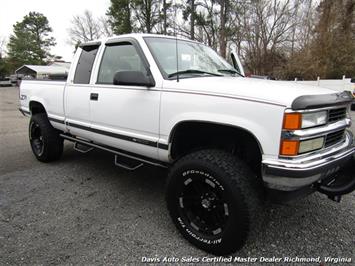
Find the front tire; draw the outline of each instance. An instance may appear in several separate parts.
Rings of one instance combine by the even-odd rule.
[[[63,139],[59,136],[59,132],[51,125],[45,113],[40,113],[32,115],[29,126],[29,138],[32,150],[35,156],[39,161],[44,162],[49,162],[54,161],[60,158],[63,152]]]
[[[259,196],[252,184],[256,177],[243,162],[231,154],[223,151],[213,150],[204,150],[187,155],[179,160],[172,168],[168,179],[166,195],[167,206],[174,223],[183,236],[191,243],[201,249],[216,255],[227,255],[236,251],[242,248],[247,238],[251,223],[259,205]]]

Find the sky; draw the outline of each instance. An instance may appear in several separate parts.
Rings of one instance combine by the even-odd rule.
[[[49,24],[53,29],[52,36],[55,37],[57,45],[51,49],[51,53],[55,55],[62,56],[64,60],[71,61],[73,55],[74,47],[69,44],[68,28],[70,28],[71,24],[72,16],[83,14],[86,9],[92,12],[95,17],[104,16],[111,0],[28,0],[2,0],[0,6],[0,38],[5,37],[8,39],[13,30],[13,25],[17,22],[22,20],[25,15],[32,11],[40,12],[48,18]]]

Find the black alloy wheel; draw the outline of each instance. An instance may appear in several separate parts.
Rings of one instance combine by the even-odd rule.
[[[30,129],[29,136],[32,149],[35,154],[35,155],[40,156],[43,154],[44,148],[44,143],[41,129],[38,123],[31,121],[30,125]]]
[[[199,248],[216,255],[225,255],[230,254],[242,248],[245,243],[252,225],[257,218],[260,196],[252,181],[256,179],[256,175],[252,173],[244,162],[230,153],[219,150],[202,150],[186,155],[176,162],[170,171],[167,183],[166,196],[167,206],[171,217],[178,230],[189,242]]]
[[[32,150],[35,156],[39,161],[44,162],[49,162],[54,161],[60,158],[63,152],[63,138],[60,137],[60,132],[51,125],[46,114],[44,113],[39,113],[31,116],[29,127],[29,139]]]
[[[186,223],[191,225],[191,227],[199,233],[204,235],[208,238],[213,237],[221,233],[224,229],[229,216],[229,209],[227,200],[223,194],[222,188],[212,180],[207,178],[203,175],[195,173],[190,175],[181,185],[178,189],[180,191],[179,204],[180,208],[179,210],[182,218]]]

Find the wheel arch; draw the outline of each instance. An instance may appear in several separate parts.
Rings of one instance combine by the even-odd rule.
[[[227,127],[232,128],[243,131],[249,134],[255,140],[258,145],[261,152],[263,152],[262,146],[260,142],[256,136],[248,129],[244,127],[231,124],[227,124],[222,122],[215,122],[200,120],[196,120],[193,119],[189,120],[183,120],[176,123],[173,127],[169,135],[168,142],[170,144],[172,144],[173,139],[176,132],[179,127],[180,126],[187,123],[194,123],[209,124],[214,125],[223,126]]]
[[[168,154],[171,161],[176,161],[182,157],[192,152],[205,149],[217,149],[229,152],[245,161],[257,176],[261,177],[261,172],[263,149],[261,144],[257,137],[248,129],[239,126],[222,123],[197,120],[184,120],[176,124],[173,128],[169,136]]]
[[[169,154],[172,159],[174,156],[172,153],[174,146],[174,141],[179,130],[185,125],[192,124],[199,125],[203,125],[216,126],[220,128],[227,128],[235,131],[236,132],[242,132],[248,136],[256,143],[258,148],[260,152],[260,154],[263,154],[263,149],[261,144],[258,138],[248,129],[247,128],[235,125],[218,122],[214,122],[201,120],[182,120],[184,121],[180,121],[174,125],[169,135],[168,141],[169,145]]]
[[[43,113],[47,115],[47,112],[44,106],[40,101],[36,100],[31,100],[29,103],[29,109],[32,115],[34,114]]]

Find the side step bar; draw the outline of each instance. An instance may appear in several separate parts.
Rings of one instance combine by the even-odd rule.
[[[87,153],[93,150],[94,148],[83,144],[78,142],[75,142],[74,145],[74,150],[78,151],[82,153]]]
[[[96,148],[107,151],[111,153],[115,154],[115,165],[116,165],[125,169],[129,170],[133,170],[137,169],[143,165],[143,163],[146,163],[155,166],[166,168],[168,167],[168,163],[164,164],[164,163],[157,160],[152,159],[121,150],[116,148],[98,144],[81,139],[78,138],[74,136],[65,134],[60,134],[61,137],[69,141],[74,142],[74,148],[81,144],[84,146],[88,146],[90,150],[86,151],[81,150],[80,152],[87,152],[94,148]],[[126,163],[122,163],[118,161],[118,156],[120,156],[128,158],[134,161],[135,161],[142,162],[135,165],[136,166],[131,166]]]
[[[119,159],[119,155],[116,154],[115,157],[114,162],[116,166],[123,168],[127,170],[133,171],[143,166],[143,163],[138,162],[136,165],[132,166],[128,165],[128,163],[119,162],[118,157]]]

